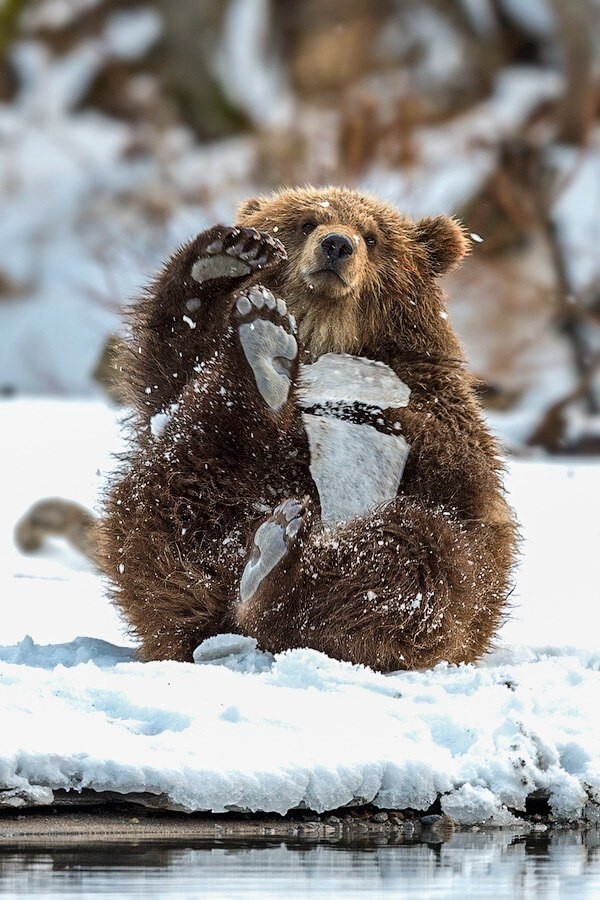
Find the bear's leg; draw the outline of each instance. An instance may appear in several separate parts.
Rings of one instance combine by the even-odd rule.
[[[278,240],[253,228],[216,226],[199,235],[173,255],[145,294],[132,306],[129,317],[132,324],[131,339],[123,346],[120,361],[130,402],[143,414],[149,417],[168,408],[177,398],[202,361],[211,358],[221,338],[232,294],[259,272],[268,272],[287,258],[286,251]]]
[[[388,671],[404,668],[427,668],[444,659],[450,662],[471,661],[482,652],[481,646],[475,646],[469,627],[483,604],[499,610],[503,599],[494,595],[489,579],[491,568],[481,541],[445,511],[428,508],[407,498],[400,497],[364,517],[339,525],[334,530],[301,535],[299,552],[290,550],[279,513],[266,522],[279,522],[280,534],[258,530],[255,540],[261,554],[266,543],[266,563],[255,562],[255,574],[249,562],[243,575],[235,615],[240,628],[258,640],[262,647],[276,652],[293,647],[311,647],[334,657]],[[284,542],[287,553],[276,561]]]
[[[285,304],[263,288],[255,287],[232,300],[224,333],[215,355],[189,383],[168,416],[152,420],[139,453],[132,458],[132,468],[111,492],[102,524],[102,567],[115,586],[114,597],[141,641],[143,658],[190,658],[191,650],[204,638],[232,627],[231,610],[244,566],[247,537],[256,529],[257,515],[285,491],[287,485],[295,489],[305,477],[302,419],[292,396],[297,368],[297,345]]]

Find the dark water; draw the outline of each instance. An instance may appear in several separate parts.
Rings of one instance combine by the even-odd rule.
[[[523,898],[576,898],[582,900],[600,898],[600,832],[519,833],[502,831],[493,833],[458,833],[445,844],[314,843],[278,839],[133,843],[66,844],[44,848],[0,847],[0,897],[10,898],[131,898],[141,897],[180,898],[296,898],[300,897],[387,898],[419,898],[519,900]]]

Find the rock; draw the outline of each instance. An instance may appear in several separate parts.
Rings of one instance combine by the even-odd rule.
[[[430,828],[434,827],[442,818],[442,816],[434,814],[435,815],[429,815],[423,816],[419,818],[420,823],[425,827]]]
[[[384,811],[380,811],[372,816],[372,822],[379,824],[388,822],[389,818],[388,813]]]

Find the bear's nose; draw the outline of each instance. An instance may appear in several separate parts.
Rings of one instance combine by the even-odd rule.
[[[321,242],[321,248],[324,253],[330,262],[336,262],[352,255],[354,248],[352,242],[344,235],[337,233],[330,233]]]

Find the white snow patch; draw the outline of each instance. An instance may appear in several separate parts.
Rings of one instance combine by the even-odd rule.
[[[22,22],[25,29],[49,28],[58,30],[73,22],[77,17],[99,5],[102,0],[42,0],[34,6],[24,9]]]
[[[329,353],[322,355],[314,364],[302,366],[300,378],[300,397],[302,405],[306,407],[323,404],[357,402],[376,406],[381,409],[398,408],[408,405],[410,394],[410,390],[389,366],[383,363],[346,354]]]
[[[539,38],[547,38],[555,34],[556,24],[551,2],[547,0],[500,0],[501,5],[506,13],[520,26],[531,34]]]
[[[379,431],[371,425],[359,424],[330,417],[303,413],[303,419],[310,446],[310,471],[319,493],[322,521],[330,526],[364,515],[377,506],[396,497],[410,448],[405,438],[399,434],[389,435]]]
[[[405,407],[408,403],[411,391],[385,363],[345,354],[327,353],[312,364],[302,367],[300,378],[300,404],[306,408],[321,406],[319,414],[303,413],[303,420],[309,441],[311,460],[310,471],[319,492],[322,520],[330,526],[365,514],[376,506],[394,498],[397,494],[410,447],[401,434],[385,434],[369,424],[359,424],[335,417],[334,408],[339,405],[366,404],[374,410]]]
[[[150,420],[150,427],[153,437],[160,438],[174,415],[179,410],[179,403],[172,403],[166,411],[162,411],[152,416]]]
[[[224,87],[232,101],[240,106],[257,125],[282,127],[291,122],[295,105],[293,96],[287,81],[284,66],[274,50],[275,45],[269,26],[270,20],[268,0],[233,0],[227,7],[224,30],[217,58],[217,66]]]
[[[221,634],[205,640],[193,653],[194,662],[198,665],[211,665],[222,666],[231,670],[247,674],[253,674],[270,670],[272,666],[274,658],[272,654],[259,650],[256,639],[238,634]]]
[[[154,9],[148,7],[114,12],[109,18],[103,35],[107,51],[113,56],[125,60],[134,60],[146,53],[158,40],[162,31],[162,20],[160,14]]]
[[[465,784],[443,796],[443,812],[463,824],[475,824],[483,822],[499,826],[513,826],[518,824],[518,819],[500,802],[498,797],[488,788]]]
[[[600,266],[597,249],[600,238],[600,129],[596,128],[585,150],[566,146],[555,147],[550,157],[551,162],[556,168],[562,186],[552,212],[560,234],[570,285],[574,295],[579,294],[584,298],[590,293],[596,290],[600,279]]]

